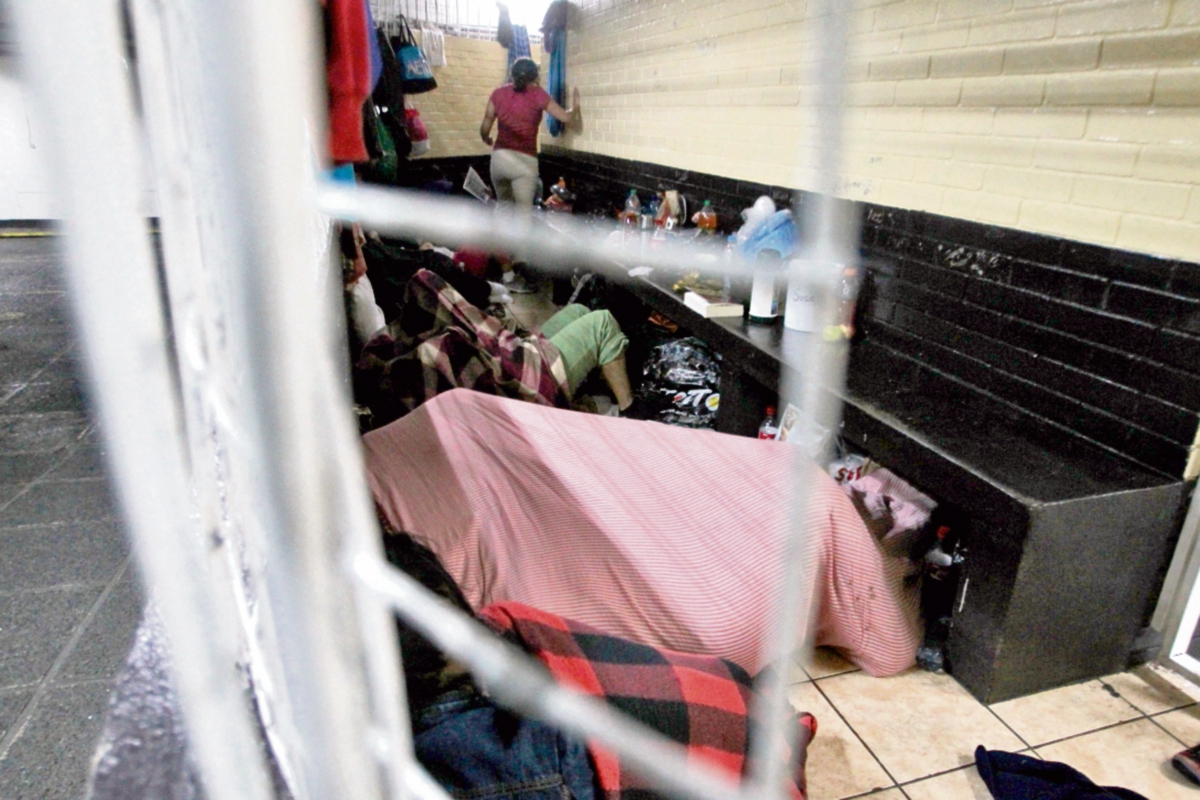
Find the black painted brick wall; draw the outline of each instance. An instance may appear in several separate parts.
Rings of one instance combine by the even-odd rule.
[[[926,213],[859,203],[863,221],[862,250],[874,278],[865,291],[860,316],[866,336],[958,381],[1173,476],[1181,476],[1200,418],[1200,264],[1164,259]],[[685,193],[690,208],[712,199],[727,233],[740,226],[739,212],[763,193],[803,214],[804,195],[794,200],[792,190],[653,164],[553,148],[543,148],[540,171],[547,187],[562,176],[579,196],[576,212],[610,214],[621,207],[630,187],[644,193],[673,188]]]
[[[866,206],[862,248],[878,264],[862,310],[867,334],[949,375],[1163,471],[1181,476],[1197,428],[1200,392],[1200,266],[913,211]]]

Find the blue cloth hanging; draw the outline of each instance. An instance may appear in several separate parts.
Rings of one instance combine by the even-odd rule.
[[[376,27],[371,10],[369,0],[364,0],[365,15],[367,27],[367,34],[371,72],[371,92],[375,90],[381,78],[383,71],[383,60],[376,34]]]
[[[566,30],[547,32],[544,42],[550,53],[550,62],[546,90],[560,106],[566,108],[566,88],[565,73],[566,59]],[[546,119],[546,126],[551,135],[557,137],[562,133],[565,127],[562,122],[547,114]]]
[[[508,77],[511,78],[511,69],[514,62],[519,58],[531,58],[531,54],[530,43],[526,26],[522,25],[512,25],[512,39],[508,47]]]

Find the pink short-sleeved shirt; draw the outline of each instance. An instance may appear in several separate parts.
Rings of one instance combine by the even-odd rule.
[[[539,86],[527,86],[523,92],[517,92],[511,83],[495,89],[489,100],[495,109],[498,125],[498,134],[493,149],[507,149],[537,156],[537,135],[543,112],[551,100],[550,95]]]

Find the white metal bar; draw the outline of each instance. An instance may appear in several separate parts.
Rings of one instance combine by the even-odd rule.
[[[110,464],[144,578],[169,628],[181,704],[187,716],[196,761],[204,772],[206,789],[213,798],[266,798],[269,790],[237,668],[237,635],[212,574],[214,557],[189,517],[189,478],[158,287],[146,222],[137,214],[140,168],[129,78],[122,65],[123,45],[116,5],[53,0],[23,0],[10,5],[22,46],[24,66],[44,118],[53,156],[48,159],[63,208],[68,281],[92,386],[91,395],[107,440]]]
[[[354,495],[345,491],[344,476],[361,474],[361,458],[347,466],[336,456],[356,434],[347,398],[335,395],[340,385],[333,310],[339,288],[331,264],[313,259],[312,157],[323,148],[317,51],[312,9],[281,0],[249,4],[216,0],[192,5],[197,40],[206,56],[203,100],[212,119],[212,137],[219,168],[211,178],[224,200],[221,212],[233,264],[227,275],[228,341],[236,362],[244,368],[239,423],[253,467],[254,523],[266,538],[269,558],[265,572],[286,688],[300,743],[300,793],[310,798],[403,796],[407,785],[402,771],[412,762],[402,717],[395,630],[386,607],[359,592],[342,569],[345,553],[372,546],[374,557],[383,558],[378,533],[350,539],[338,535],[363,528],[354,519],[371,518],[363,486]],[[382,786],[378,757],[389,755],[397,766]]]
[[[387,234],[520,255],[538,264],[541,269],[569,274],[573,267],[611,265],[614,261],[654,267],[697,269],[734,274],[750,274],[751,267],[742,263],[724,264],[711,258],[722,254],[719,245],[697,245],[674,241],[654,242],[652,246],[636,232],[624,243],[609,239],[612,229],[602,229],[570,216],[556,215],[551,225],[532,224],[489,209],[477,201],[430,195],[422,192],[366,186],[351,187],[327,181],[319,187],[318,206],[332,217],[349,222],[360,222],[364,227]]]
[[[810,5],[822,47],[820,58],[811,62],[808,84],[817,86],[815,164],[819,181],[814,192],[801,198],[802,254],[815,267],[812,272],[817,333],[810,334],[802,370],[780,374],[782,406],[790,397],[799,401],[801,444],[815,443],[810,454],[822,468],[827,462],[840,417],[848,343],[839,333],[839,287],[844,265],[853,265],[857,257],[857,228],[846,219],[846,203],[835,199],[842,154],[842,106],[849,25],[853,4],[832,0],[816,0]],[[811,464],[797,457],[789,500],[791,520],[781,591],[777,601],[771,664],[760,690],[752,757],[752,778],[763,798],[787,798],[791,767],[786,754],[794,728],[787,723],[794,712],[787,697],[787,669],[793,654],[810,652],[816,610],[815,579],[817,556],[814,539],[805,528],[805,518],[815,482]],[[796,260],[788,271],[789,285],[806,279]]]
[[[1200,500],[1194,495],[1189,507],[1155,616],[1155,621],[1164,634],[1164,649],[1162,659],[1190,675],[1195,674],[1194,665],[1184,660],[1200,619]]]

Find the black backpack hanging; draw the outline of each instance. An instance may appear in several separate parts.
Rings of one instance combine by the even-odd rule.
[[[378,120],[385,127],[392,140],[396,153],[400,159],[408,159],[412,146],[405,120],[405,109],[402,73],[400,64],[387,37],[382,30],[377,30],[376,34],[383,63],[382,75],[372,95],[372,101],[378,110]]]
[[[402,87],[405,94],[416,94],[432,91],[438,87],[429,64],[416,42],[405,16],[399,16],[400,34],[393,40],[396,45],[396,55],[400,63],[402,78]]]

